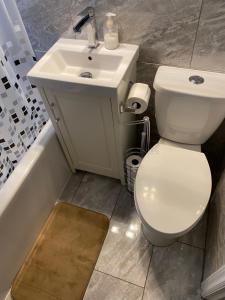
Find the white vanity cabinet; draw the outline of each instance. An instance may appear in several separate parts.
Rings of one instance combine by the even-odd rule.
[[[61,144],[70,166],[74,173],[77,169],[120,179],[124,184],[124,155],[128,147],[133,146],[133,142],[135,138],[134,127],[127,124],[136,117],[132,113],[121,112],[121,105],[125,105],[131,82],[135,82],[136,78],[136,63],[138,56],[138,46],[134,45],[122,44],[118,49],[111,51],[105,49],[103,43],[100,43],[99,47],[93,50],[87,49],[87,41],[60,39],[43,57],[31,70],[28,74],[31,82],[37,86],[41,94]],[[86,72],[93,74],[92,78],[84,78],[80,75]]]
[[[68,149],[68,154],[70,157],[73,170],[78,169],[96,173],[112,177],[119,178],[119,171],[117,161],[117,155],[116,144],[111,98],[104,95],[97,95],[81,92],[83,93],[75,92],[65,93],[59,92],[55,93],[49,90],[45,90],[48,103],[51,108],[52,119],[58,132],[62,135],[61,143],[65,143],[64,148]]]
[[[72,171],[81,170],[120,179],[123,184],[124,180],[123,160],[126,149],[134,144],[135,137],[133,128],[127,124],[135,118],[131,113],[120,113],[120,107],[128,93],[130,85],[129,80],[125,80],[119,88],[114,90],[110,89],[105,89],[99,93],[94,90],[91,93],[91,88],[83,88],[71,91],[62,91],[57,89],[45,88],[39,88],[43,98],[50,117],[57,133],[59,139]],[[129,78],[135,81],[136,66],[129,73]]]

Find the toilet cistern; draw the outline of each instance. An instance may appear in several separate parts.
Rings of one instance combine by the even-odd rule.
[[[98,47],[99,44],[97,40],[97,31],[96,26],[95,11],[93,7],[89,6],[90,7],[87,7],[77,15],[81,17],[81,19],[74,25],[73,30],[76,33],[81,33],[83,26],[86,26],[87,30],[88,42],[88,48],[94,49]]]

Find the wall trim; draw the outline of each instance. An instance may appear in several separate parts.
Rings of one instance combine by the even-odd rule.
[[[215,300],[225,299],[225,265],[219,269],[203,281],[201,285],[201,294],[204,299]]]

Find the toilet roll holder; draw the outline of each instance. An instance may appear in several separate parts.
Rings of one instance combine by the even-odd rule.
[[[126,186],[129,193],[132,194],[134,193],[134,187],[137,171],[139,167],[139,161],[132,161],[132,164],[128,163],[128,159],[132,156],[136,156],[142,159],[149,150],[150,148],[150,120],[148,116],[146,116],[139,120],[132,121],[126,124],[128,126],[132,126],[143,125],[143,129],[141,133],[141,143],[140,147],[130,148],[127,149],[124,156],[124,173]]]
[[[126,106],[125,103],[121,103],[120,106],[120,113],[128,112],[133,113],[134,113],[137,108],[137,104],[139,103],[134,102],[136,103],[133,103],[132,107]],[[130,89],[134,83],[133,81],[129,81],[128,88],[129,91]]]
[[[126,106],[123,102],[120,106],[120,113],[128,112],[133,113],[135,113],[136,109],[140,108],[140,104],[136,102],[135,102],[131,105],[133,106]]]
[[[129,106],[128,107],[127,102],[123,103],[121,103],[120,106],[120,113],[128,112],[131,113],[135,113],[136,111],[137,110],[141,108],[141,104],[138,102],[133,102],[131,106]],[[133,81],[129,81],[128,88],[129,92],[130,91],[132,87],[135,83]],[[150,98],[150,93],[149,96]]]

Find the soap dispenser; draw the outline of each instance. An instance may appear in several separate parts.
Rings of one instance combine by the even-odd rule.
[[[103,29],[104,39],[104,44],[105,48],[111,50],[116,49],[119,45],[119,38],[118,25],[116,21],[116,14],[112,13],[107,13],[106,16],[106,18]]]

